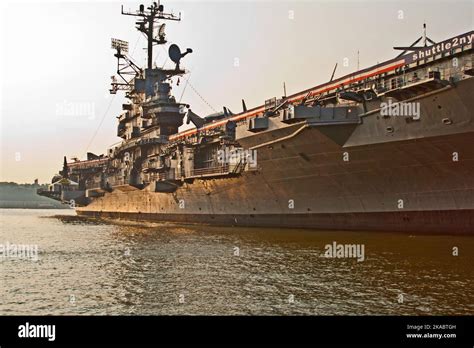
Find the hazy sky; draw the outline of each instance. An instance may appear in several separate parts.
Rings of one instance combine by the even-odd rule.
[[[165,11],[182,12],[182,22],[167,22],[167,47],[155,49],[156,64],[171,66],[166,53],[169,44],[176,43],[183,49],[190,47],[195,51],[183,59],[182,65],[190,71],[190,85],[186,88],[182,101],[190,104],[195,113],[204,116],[214,111],[192,90],[191,84],[215,110],[221,110],[224,104],[236,113],[241,111],[241,99],[245,98],[248,108],[259,105],[269,98],[283,95],[283,80],[290,94],[327,81],[336,62],[338,66],[336,77],[357,70],[357,51],[360,50],[360,67],[364,68],[396,56],[393,46],[410,44],[421,35],[422,22],[427,22],[429,38],[439,41],[473,29],[473,1],[277,1],[164,1]],[[137,63],[145,65],[145,39],[134,28],[134,18],[120,15],[121,3],[126,9],[137,10],[139,2],[122,1],[94,2],[0,2],[0,115],[1,122],[0,181],[32,182],[36,178],[47,183],[62,165],[62,157],[84,157],[87,150],[99,154],[121,139],[116,137],[116,118],[125,99],[122,93],[112,96],[108,94],[111,76],[115,73],[117,63],[109,44],[112,37],[130,41],[130,52]],[[173,93],[179,101],[185,83],[183,78],[179,86],[173,85]],[[344,58],[348,58],[348,67],[343,66]]]

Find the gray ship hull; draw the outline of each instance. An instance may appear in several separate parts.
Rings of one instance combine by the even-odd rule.
[[[474,99],[472,95],[474,79],[468,78],[458,83],[417,97],[413,101],[421,104],[421,118],[415,122],[409,122],[403,117],[383,118],[373,105],[358,124],[311,124],[304,121],[255,134],[240,135],[239,143],[245,148],[255,148],[258,154],[258,170],[246,172],[239,176],[232,177],[197,179],[185,182],[173,193],[152,192],[150,188],[140,190],[133,187],[116,188],[111,192],[93,200],[88,206],[76,208],[79,215],[158,221],[170,221],[245,226],[285,227],[343,230],[368,230],[463,234],[472,234],[474,230]]]

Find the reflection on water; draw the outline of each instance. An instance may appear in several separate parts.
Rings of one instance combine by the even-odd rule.
[[[192,314],[218,315],[235,314],[274,315],[403,314],[474,314],[473,267],[474,238],[453,236],[411,236],[402,234],[316,231],[197,226],[192,225],[120,223],[116,224],[85,220],[73,216],[60,218],[50,216],[59,214],[74,215],[70,210],[4,210],[0,211],[0,243],[37,244],[39,249],[39,261],[0,257],[0,314],[38,315],[51,314],[132,314],[155,315]],[[330,259],[322,257],[325,245],[333,242],[365,245],[365,261],[359,263],[354,259]],[[454,246],[459,247],[459,257],[451,256]]]

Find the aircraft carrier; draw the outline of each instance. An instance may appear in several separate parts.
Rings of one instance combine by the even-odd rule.
[[[168,44],[164,21],[179,21],[181,17],[165,12],[163,5],[154,3],[133,12],[121,12],[138,20],[135,27],[147,37],[147,67],[138,66],[128,55],[128,43],[114,38],[112,44],[117,60],[117,76],[113,77],[110,92],[124,91],[126,97],[122,114],[118,116],[117,135],[123,140],[100,156],[88,153],[87,160],[64,160],[63,168],[53,179],[49,188],[38,193],[74,205],[78,215],[142,220],[246,226],[284,227],[340,230],[397,231],[420,233],[471,234],[474,230],[474,129],[473,30],[436,43],[426,36],[426,27],[420,38],[408,47],[395,47],[399,54],[395,58],[336,79],[332,76],[328,82],[291,95],[268,99],[260,106],[248,108],[242,99],[242,112],[234,114],[225,106],[222,112],[203,117],[195,114],[189,104],[178,102],[171,93],[172,86],[180,79],[186,83],[181,61],[192,49],[181,50],[176,44]],[[153,67],[153,48],[166,44],[174,69]],[[195,127],[179,132],[185,120]]]

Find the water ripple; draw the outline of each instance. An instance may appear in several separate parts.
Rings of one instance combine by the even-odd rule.
[[[58,211],[0,210],[1,226],[0,243],[37,244],[39,249],[39,261],[7,258],[0,261],[0,314],[38,315],[55,314],[63,315],[108,314],[174,315],[178,314],[205,315],[281,315],[448,314],[474,314],[473,267],[474,238],[465,237],[435,236],[411,236],[381,233],[329,232],[233,228],[151,223],[141,224],[122,221],[116,224],[106,220],[84,221],[75,216],[54,216]],[[366,258],[362,263],[352,259],[329,259],[322,256],[325,246],[333,242],[365,244]],[[456,257],[451,254],[452,246],[462,246],[460,255]],[[59,214],[73,214],[62,210]]]

